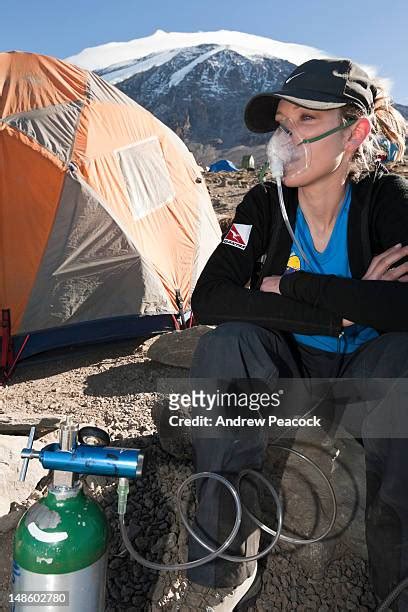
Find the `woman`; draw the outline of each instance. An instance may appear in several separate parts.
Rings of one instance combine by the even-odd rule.
[[[386,137],[397,149],[396,161],[403,159],[405,143],[405,121],[391,105],[382,88],[350,60],[316,60],[303,63],[287,78],[281,90],[257,95],[248,103],[245,114],[246,126],[254,132],[269,132],[281,127],[300,154],[282,158],[283,197],[295,239],[290,236],[282,216],[274,181],[253,187],[237,208],[232,226],[203,269],[192,297],[192,307],[198,322],[219,325],[201,338],[194,356],[190,377],[209,380],[208,388],[219,388],[219,382],[233,379],[246,380],[252,391],[256,380],[276,389],[279,378],[403,378],[408,376],[408,182],[378,166],[378,136]],[[360,415],[360,431],[352,431],[361,439],[365,449],[367,485],[366,533],[373,588],[382,600],[396,583],[408,574],[408,490],[405,476],[408,463],[408,424],[400,401],[387,401],[379,409]],[[220,560],[193,570],[181,606],[196,601],[196,609],[226,610],[245,609],[249,598],[257,589],[256,562],[235,563]],[[234,483],[242,468],[262,469],[266,443],[261,434],[228,436],[224,430],[222,439],[195,436],[195,470],[223,473]],[[219,544],[231,531],[235,513],[229,494],[215,481],[207,480],[200,485],[196,527]],[[259,532],[251,521],[244,519],[231,554],[254,555],[258,550]],[[189,541],[189,557],[193,560],[208,553],[199,545]],[[381,438],[391,420],[406,437],[396,437],[394,429]],[[258,280],[247,285],[258,262],[263,263]],[[398,610],[408,610],[407,591],[399,599]]]

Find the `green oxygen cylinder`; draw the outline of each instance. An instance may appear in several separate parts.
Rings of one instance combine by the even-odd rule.
[[[99,504],[85,495],[81,484],[77,483],[71,488],[50,487],[47,495],[28,510],[21,519],[16,530],[14,539],[13,588],[11,607],[12,612],[32,612],[33,608],[37,611],[55,612],[60,609],[65,612],[100,612],[104,611],[105,586],[109,532],[108,524],[104,513]]]
[[[82,486],[73,472],[53,469],[53,485],[48,487],[47,495],[31,507],[20,520],[14,536],[14,552],[12,578],[11,612],[55,612],[59,610],[66,612],[104,612],[105,586],[109,532],[107,520],[100,505],[84,494]],[[56,458],[61,454],[73,461],[71,453],[77,442],[78,428],[69,418],[60,426],[60,441],[54,450]],[[21,453],[25,458],[19,480],[24,480],[29,460],[40,455],[32,447],[35,431],[32,426],[26,450]]]

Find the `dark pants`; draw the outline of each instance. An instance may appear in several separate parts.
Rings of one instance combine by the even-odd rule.
[[[206,379],[205,390],[232,389],[231,380],[241,381],[234,389],[244,388],[242,381],[247,381],[247,392],[276,389],[280,379],[296,379],[305,386],[308,397],[302,395],[302,405],[299,410],[292,410],[299,397],[299,389],[287,393],[286,402],[293,414],[305,414],[308,405],[313,406],[318,394],[310,381],[314,379],[359,379],[357,394],[361,394],[360,401],[350,406],[337,407],[330,418],[340,422],[363,442],[365,452],[367,488],[366,511],[366,534],[372,580],[376,594],[382,599],[401,578],[408,576],[408,403],[388,389],[386,398],[367,401],[361,388],[361,379],[400,379],[408,377],[408,333],[386,333],[370,341],[351,354],[331,353],[296,343],[291,334],[268,330],[256,325],[238,322],[222,324],[202,337],[194,354],[190,379]],[[193,447],[196,472],[211,471],[224,475],[235,485],[239,471],[249,468],[261,471],[270,434],[261,428],[230,432],[225,429],[216,437],[209,437],[201,430],[193,430]],[[195,527],[208,541],[219,545],[232,529],[235,513],[232,496],[214,480],[202,480],[197,488],[198,504]],[[238,585],[254,571],[255,563],[233,563],[219,559],[189,572],[189,578],[201,584],[222,587]],[[260,532],[244,513],[240,530],[228,553],[248,556],[258,552]],[[257,488],[247,480],[241,491],[245,503],[256,513],[258,507]],[[209,554],[203,547],[189,539],[189,560]],[[408,612],[408,592],[399,597],[399,611]],[[279,416],[279,407],[274,412]]]

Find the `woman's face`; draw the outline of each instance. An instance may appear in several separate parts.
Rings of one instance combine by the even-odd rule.
[[[292,177],[283,177],[283,183],[289,187],[297,187],[309,185],[337,171],[342,166],[346,167],[348,163],[345,148],[345,142],[350,135],[351,127],[350,127],[325,137],[321,140],[308,144],[310,155],[309,167]],[[320,111],[303,108],[285,100],[280,100],[275,117],[277,122],[281,124],[290,124],[302,139],[309,139],[320,135],[342,124],[339,108],[326,111]]]

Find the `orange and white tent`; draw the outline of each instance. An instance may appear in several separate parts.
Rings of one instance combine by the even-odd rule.
[[[204,264],[220,240],[220,231],[200,169],[185,145],[171,130],[146,110],[95,74],[47,56],[20,52],[0,53],[0,309],[10,309],[13,336],[30,334],[38,339],[39,349],[97,336],[127,335],[126,325],[131,319],[134,331],[160,327],[157,316],[167,315],[167,324],[178,310],[176,291],[180,291],[185,309],[189,309],[191,293]]]

